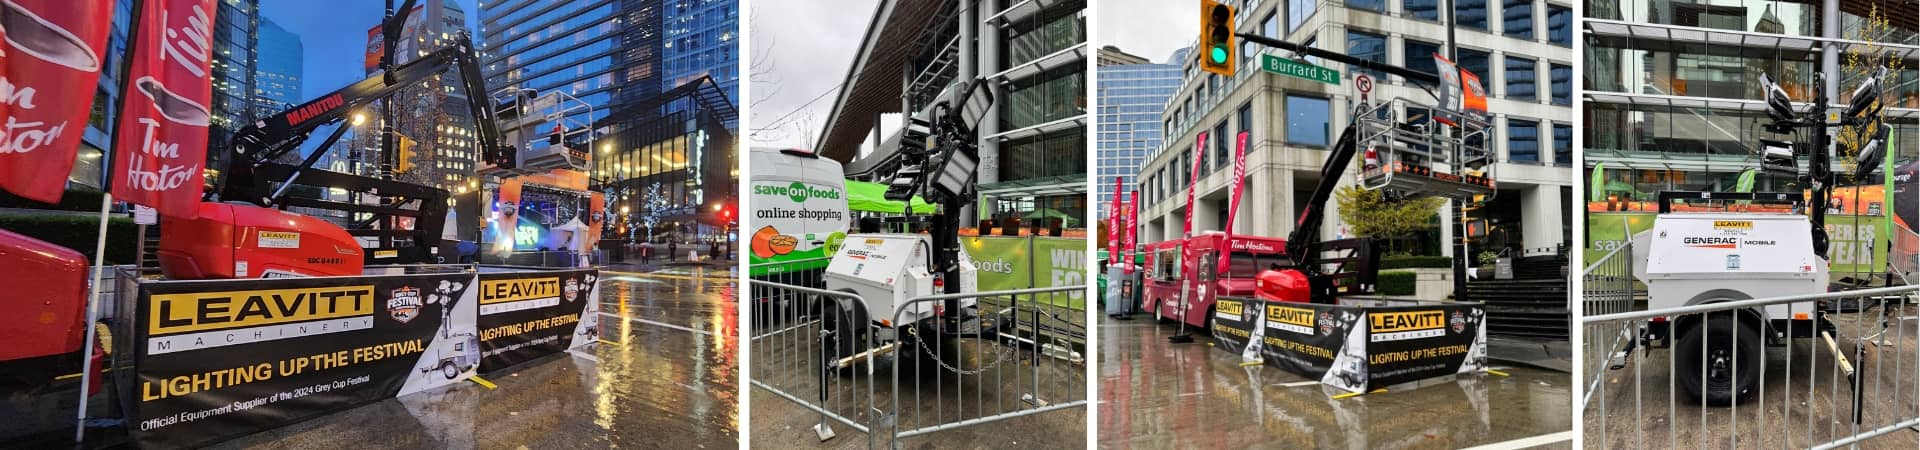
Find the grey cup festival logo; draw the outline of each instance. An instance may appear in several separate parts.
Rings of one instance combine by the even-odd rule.
[[[386,305],[387,313],[395,320],[404,324],[419,316],[424,303],[419,290],[410,286],[403,286],[392,291]]]

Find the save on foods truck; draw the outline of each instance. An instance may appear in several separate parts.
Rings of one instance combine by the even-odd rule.
[[[750,153],[752,172],[749,177],[751,202],[748,259],[750,277],[782,283],[820,288],[823,272],[845,238],[850,220],[844,174],[840,163],[805,150],[764,148],[751,148]]]

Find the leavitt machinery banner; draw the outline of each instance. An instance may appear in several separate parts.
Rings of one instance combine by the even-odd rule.
[[[270,284],[257,280],[149,283],[141,287],[135,335],[137,382],[134,386],[132,432],[142,448],[195,447],[296,422],[322,414],[463,381],[472,375],[480,357],[475,338],[475,275],[461,274],[275,279]]]
[[[1214,305],[1215,315],[1211,323],[1211,330],[1216,342],[1216,347],[1233,354],[1240,354],[1251,341],[1259,319],[1256,315],[1261,308],[1262,302],[1258,300],[1227,297],[1218,297]]]
[[[479,277],[479,343],[483,351],[480,367],[481,372],[491,372],[597,341],[599,283],[597,270],[566,270],[562,271],[529,271],[482,273]]]
[[[1452,374],[1484,371],[1486,355],[1483,308],[1477,304],[1456,304],[1425,306],[1387,306],[1404,302],[1355,300],[1336,305],[1263,301],[1255,298],[1220,297],[1215,304],[1212,328],[1217,348],[1250,359],[1256,351],[1262,364],[1287,371],[1348,392],[1365,392],[1395,384]]]
[[[1264,321],[1262,355],[1266,365],[1311,377],[1322,377],[1331,369],[1336,353],[1341,350],[1352,329],[1361,316],[1356,308],[1301,303],[1273,302],[1264,305]]]
[[[1484,371],[1486,356],[1484,309],[1476,304],[1459,305],[1368,308],[1365,319],[1367,383],[1365,389],[1369,391],[1395,384],[1451,374]]]

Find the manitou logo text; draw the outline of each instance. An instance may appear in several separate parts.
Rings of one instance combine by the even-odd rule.
[[[303,106],[292,112],[287,115],[288,125],[294,126],[339,107],[344,104],[341,94],[334,94]]]

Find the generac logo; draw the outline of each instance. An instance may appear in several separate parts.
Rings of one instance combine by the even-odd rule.
[[[373,286],[358,286],[171,294],[155,294],[150,299],[151,313],[148,324],[148,334],[157,336],[179,333],[248,327],[372,315],[373,309]]]

